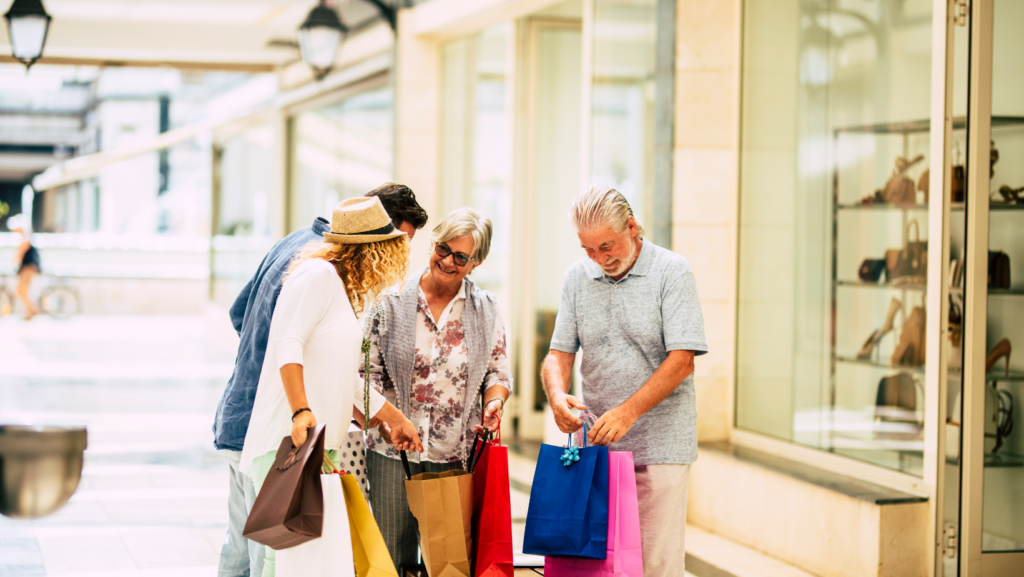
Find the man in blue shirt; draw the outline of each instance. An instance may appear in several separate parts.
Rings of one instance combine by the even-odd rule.
[[[271,320],[281,287],[281,281],[296,253],[309,242],[321,240],[323,233],[331,230],[328,221],[318,216],[311,227],[294,232],[275,244],[229,310],[231,321],[240,338],[234,370],[217,408],[213,429],[215,446],[226,458],[230,467],[229,522],[226,538],[221,550],[218,577],[259,577],[262,573],[265,547],[242,537],[242,531],[256,496],[253,483],[238,467],[242,449],[252,411],[269,335]],[[411,241],[417,229],[423,228],[427,221],[427,212],[417,203],[413,191],[405,185],[386,183],[365,195],[378,197],[398,230],[406,233]]]

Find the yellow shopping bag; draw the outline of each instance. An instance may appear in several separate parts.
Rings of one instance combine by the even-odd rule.
[[[347,507],[356,573],[357,577],[398,577],[397,571],[388,551],[382,535],[356,479],[352,474],[341,475],[342,485]]]

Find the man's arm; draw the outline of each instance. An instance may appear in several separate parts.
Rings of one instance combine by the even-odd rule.
[[[551,349],[548,355],[542,364],[541,371],[542,383],[557,424],[560,430],[565,433],[572,433],[578,430],[582,425],[582,421],[571,413],[572,408],[585,410],[586,406],[579,401],[575,396],[567,394],[570,388],[572,372],[576,354]]]
[[[638,418],[656,406],[671,394],[694,370],[694,351],[684,350],[673,350],[648,381],[624,403],[602,415],[588,435],[589,441],[595,444],[604,445],[619,441],[629,430]]]

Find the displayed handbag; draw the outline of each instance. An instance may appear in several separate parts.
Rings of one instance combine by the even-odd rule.
[[[324,455],[324,424],[309,429],[306,441],[299,447],[294,447],[290,435],[283,438],[276,455],[275,460],[266,477],[249,514],[243,530],[244,537],[278,551],[296,546],[321,536],[324,510],[324,504],[320,478]]]
[[[965,167],[962,165],[954,165],[951,170],[951,201],[955,203],[964,203],[966,186],[965,171]]]
[[[340,474],[321,474],[319,478],[323,500],[323,519],[320,537],[290,548],[276,551],[275,574],[279,577],[355,577],[354,562],[350,520]]]
[[[545,577],[643,577],[643,560],[639,519],[638,499],[633,456],[631,452],[609,452],[609,515],[608,519],[607,556],[604,560],[597,559],[545,557],[544,573]]]
[[[903,326],[899,340],[892,355],[891,361],[893,365],[919,366],[924,364],[925,358],[925,338],[926,316],[924,307],[914,307]]]
[[[924,155],[919,155],[909,160],[902,157],[897,157],[893,173],[882,191],[882,198],[886,204],[916,204],[916,189],[915,182],[904,174],[911,167],[924,159]]]
[[[882,275],[886,270],[886,259],[865,259],[861,264],[858,270],[858,276],[861,281],[868,283],[876,283],[881,279]]]
[[[514,577],[512,523],[508,448],[501,445],[499,424],[496,441],[489,440],[489,432],[485,429],[485,437],[480,449],[479,456],[471,466],[474,481],[473,534],[473,577]]]
[[[988,251],[988,288],[1005,289],[1009,289],[1011,284],[1010,273],[1010,263],[1008,255],[1002,251]]]
[[[358,479],[350,474],[340,476],[347,510],[356,577],[397,577],[398,573],[396,569],[378,525],[372,514]]]
[[[439,473],[422,473],[412,477],[405,451],[401,451],[401,460],[406,473],[405,487],[410,509],[417,521],[420,534],[420,549],[429,577],[469,577],[471,573],[473,497],[473,474],[467,471],[456,470]]]
[[[901,372],[894,375],[884,377],[880,380],[876,394],[875,415],[875,421],[879,423],[900,423],[913,425],[913,429],[908,432],[886,432],[878,434],[892,440],[900,438],[907,440],[919,439],[924,423],[917,415],[917,391],[921,386],[913,376],[905,372]]]
[[[581,434],[569,435],[568,447],[541,445],[530,495],[523,545],[523,553],[546,556],[566,556],[605,559],[607,555],[609,477],[609,452],[606,446],[588,446],[586,437],[587,419],[597,419],[590,415],[584,415]]]
[[[886,251],[886,271],[889,282],[896,285],[907,284],[925,284],[927,275],[927,241],[920,240],[920,228],[917,220],[910,220],[904,230],[903,249],[890,249]],[[911,230],[913,230],[913,240],[911,236]]]
[[[995,455],[1002,446],[1004,439],[1013,432],[1013,411],[1014,400],[1012,394],[1008,391],[999,389],[992,384],[985,383],[985,392],[984,454],[989,455]],[[951,418],[947,418],[946,429],[946,457],[951,460],[959,459],[959,450],[961,429],[959,420],[961,416],[962,393],[958,391]]]

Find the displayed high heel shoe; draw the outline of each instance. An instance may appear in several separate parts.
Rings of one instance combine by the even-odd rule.
[[[884,325],[872,333],[865,342],[860,350],[857,354],[857,359],[870,359],[872,353],[883,337],[893,330],[896,313],[902,310],[902,304],[898,299],[893,298],[890,305]]]
[[[900,365],[919,366],[924,364],[925,358],[925,343],[926,315],[923,307],[914,307],[904,323],[899,340],[891,359],[893,365]]]
[[[1007,185],[1001,185],[998,191],[1006,203],[1014,203],[1019,204],[1024,203],[1024,198],[1019,194],[1024,191],[1024,187],[1017,188],[1015,189]]]
[[[1003,357],[1006,357],[1005,366],[1005,375],[1009,376],[1009,367],[1012,348],[1010,341],[1006,338],[1003,338],[989,353],[986,360],[986,375],[990,372],[998,360]]]

